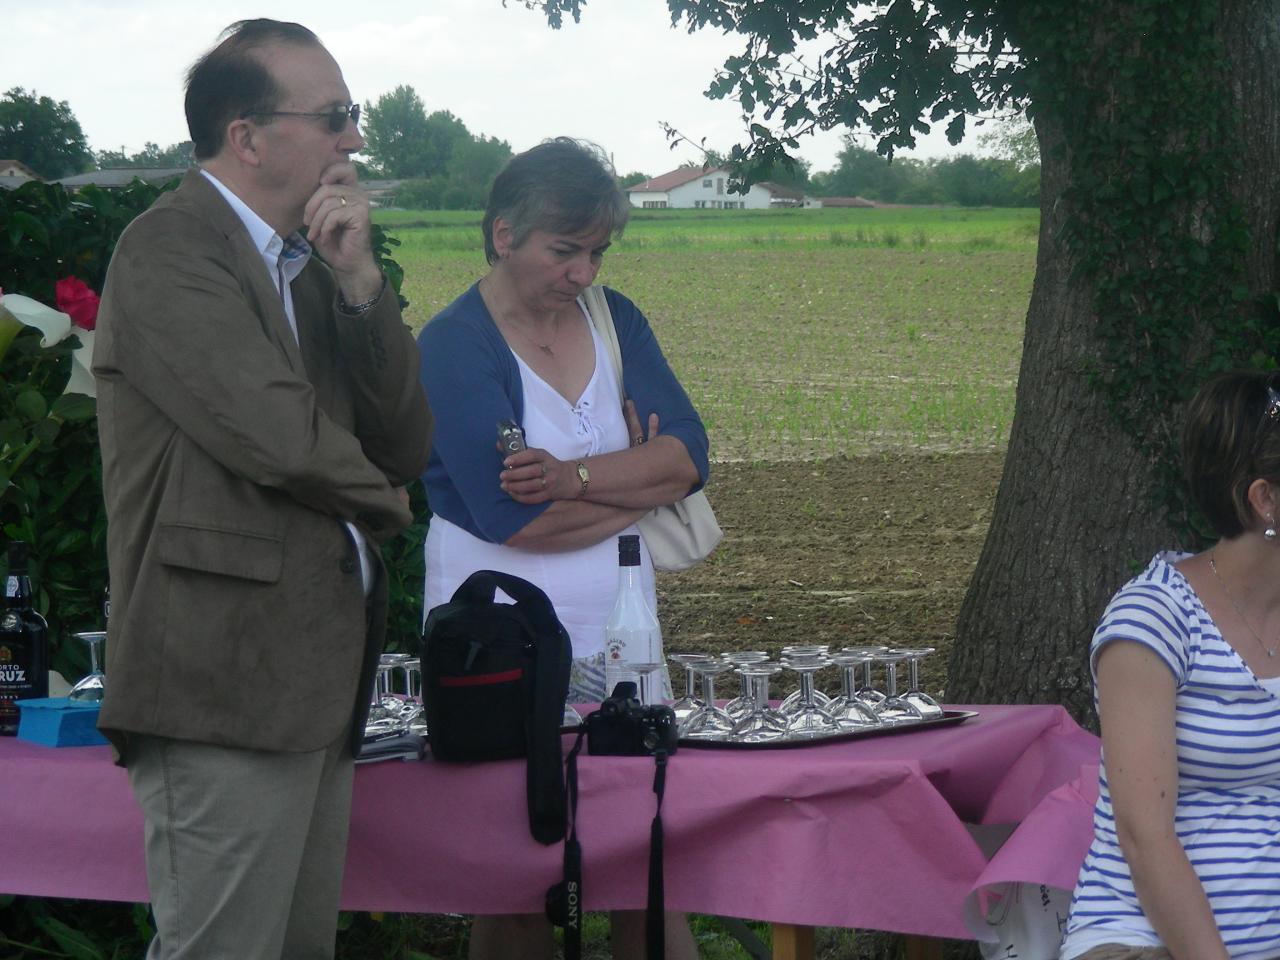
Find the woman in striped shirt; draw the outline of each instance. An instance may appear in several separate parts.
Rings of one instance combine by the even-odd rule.
[[[1061,954],[1063,960],[1156,960],[1269,960],[1280,954],[1280,625],[1280,375],[1233,373],[1211,379],[1190,403],[1183,438],[1184,471],[1193,499],[1220,539],[1214,547],[1200,554],[1163,553],[1115,595],[1094,635],[1090,653],[1104,748],[1093,840],[1076,885]]]

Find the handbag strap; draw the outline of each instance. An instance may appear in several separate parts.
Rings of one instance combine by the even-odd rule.
[[[582,296],[592,323],[603,342],[614,367],[621,401],[625,403],[626,397],[623,381],[623,367],[619,342],[616,329],[603,287],[594,285],[584,290]]]

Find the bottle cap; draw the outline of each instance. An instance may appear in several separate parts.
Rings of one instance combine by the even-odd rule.
[[[640,566],[640,556],[639,535],[632,534],[630,535],[620,535],[618,538],[619,560],[619,566]]]
[[[7,557],[8,569],[11,574],[26,573],[28,564],[28,547],[26,543],[21,541],[11,541],[7,549]]]

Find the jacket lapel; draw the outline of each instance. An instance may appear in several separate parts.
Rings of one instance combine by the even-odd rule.
[[[179,190],[188,195],[189,199],[230,242],[236,259],[236,268],[247,284],[247,293],[263,324],[264,333],[282,352],[292,370],[301,376],[307,375],[299,347],[289,323],[280,294],[239,215],[230,207],[214,185],[197,169],[191,169],[185,176]]]

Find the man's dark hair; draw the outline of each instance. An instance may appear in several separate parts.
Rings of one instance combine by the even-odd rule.
[[[267,66],[253,51],[272,45],[320,45],[320,41],[312,31],[296,23],[261,18],[238,21],[224,30],[217,45],[197,61],[188,71],[186,84],[185,111],[196,160],[203,160],[215,156],[222,148],[227,124],[253,111],[269,112],[277,107],[280,92]]]
[[[518,247],[534,229],[561,234],[577,234],[594,227],[606,230],[612,238],[620,235],[628,218],[630,204],[620,188],[612,165],[602,149],[594,144],[557,136],[513,157],[498,174],[491,188],[482,225],[486,257],[491,265],[499,259],[492,239],[493,222],[500,216],[513,230],[513,245]]]

